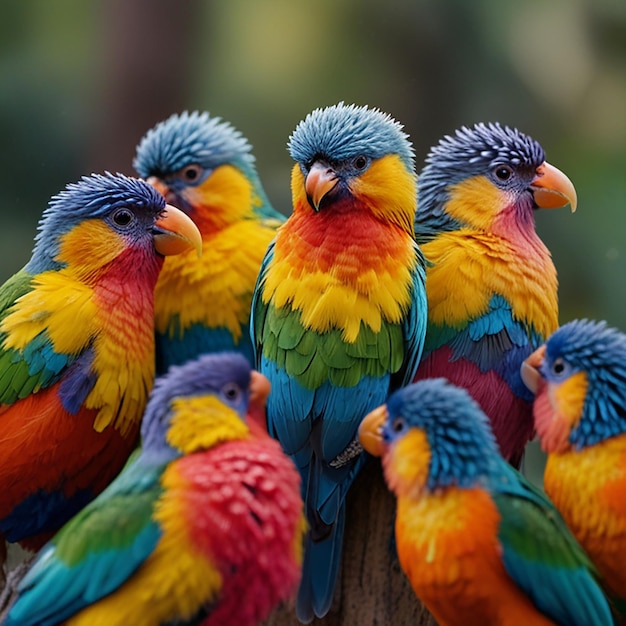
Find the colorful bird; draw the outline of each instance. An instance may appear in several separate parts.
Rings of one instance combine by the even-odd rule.
[[[252,295],[262,259],[278,225],[284,221],[284,216],[272,209],[256,171],[250,145],[240,132],[218,117],[210,117],[208,113],[186,113],[173,115],[150,130],[139,143],[134,162],[135,169],[164,195],[168,202],[181,209],[195,221],[202,235],[203,253],[200,258],[193,254],[184,254],[166,260],[155,290],[157,373],[163,373],[172,364],[179,364],[202,353],[236,349],[252,360],[249,320]]]
[[[252,437],[243,418],[253,393],[258,403],[264,401],[270,388],[265,377],[250,370],[249,362],[240,353],[207,354],[182,366],[175,366],[156,382],[141,426],[142,448],[109,487],[77,515],[45,546],[21,584],[18,598],[9,611],[5,626],[87,625],[92,626],[148,626],[175,623],[251,626],[265,618],[276,604],[294,594],[299,580],[304,526],[299,473],[274,439],[259,431]]]
[[[602,575],[605,587],[626,606],[626,439],[626,335],[602,322],[575,320],[562,326],[522,364],[522,374],[525,382],[536,395],[534,406],[535,426],[543,449],[548,455],[544,478],[544,488]]]
[[[522,361],[556,329],[558,324],[557,275],[549,251],[535,232],[534,209],[569,205],[576,210],[576,192],[570,180],[561,172],[546,162],[543,148],[530,137],[514,129],[496,124],[478,124],[470,128],[463,127],[452,137],[446,136],[430,152],[418,182],[418,207],[415,226],[417,240],[429,263],[427,269],[428,324],[423,357],[415,380],[442,376],[469,391],[489,417],[502,454],[512,464],[519,468],[525,446],[533,434],[532,396],[521,381],[519,372]]]
[[[168,204],[152,187],[136,179],[108,174],[85,177],[55,196],[43,214],[30,261],[0,287],[0,532],[6,540],[34,549],[40,547],[50,535],[94,497],[117,475],[137,442],[141,418],[154,379],[154,341],[153,290],[165,256],[200,245],[199,231],[186,215]]]
[[[367,412],[385,400],[391,388],[410,382],[416,370],[425,334],[426,310],[424,261],[414,240],[413,225],[416,203],[416,185],[412,147],[400,124],[378,109],[340,104],[311,112],[290,137],[289,148],[295,163],[292,172],[293,213],[279,230],[262,265],[253,302],[251,325],[259,368],[271,381],[273,390],[267,405],[269,429],[300,469],[310,532],[307,536],[302,581],[298,595],[297,616],[304,624],[327,613],[331,605],[341,556],[347,490],[366,458],[357,439],[358,424]]]
[[[441,626],[477,624],[484,626],[559,624],[566,626],[610,625],[612,621],[608,602],[595,579],[593,566],[550,501],[501,457],[487,417],[467,391],[440,378],[413,383],[391,395],[387,403],[369,414],[360,427],[360,439],[365,449],[374,455],[381,456],[386,482],[397,498],[396,539],[400,563],[416,593]]]

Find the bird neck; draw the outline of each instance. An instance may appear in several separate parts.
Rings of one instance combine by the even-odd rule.
[[[264,277],[263,300],[268,303],[271,299],[276,307],[288,306],[301,312],[304,327],[323,334],[333,328],[342,330],[346,341],[355,342],[363,322],[377,333],[383,323],[399,324],[411,304],[413,275],[419,261],[413,237],[397,225],[383,222],[368,212],[354,206],[354,200],[349,199],[332,208],[315,213],[312,209],[295,211],[277,234],[273,258]]]

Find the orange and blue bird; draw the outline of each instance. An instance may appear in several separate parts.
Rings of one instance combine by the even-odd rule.
[[[440,626],[518,626],[524,624],[574,626],[611,625],[612,619],[608,601],[597,581],[594,567],[549,499],[505,461],[500,454],[486,415],[465,389],[441,378],[421,381],[396,391],[386,403],[369,414],[360,427],[360,440],[367,451],[381,457],[387,485],[397,498],[395,537],[400,563],[416,594],[431,612]]]
[[[544,477],[544,487],[578,540],[585,549],[602,575],[603,583],[626,616],[626,432],[626,335],[602,321],[574,320],[562,326],[536,351],[524,363],[522,372],[524,380],[536,395],[534,406],[535,425],[542,449],[548,454]]]
[[[165,256],[200,246],[200,234],[190,218],[165,202],[162,196],[143,181],[123,176],[93,174],[67,187],[51,200],[40,221],[32,255],[27,264],[0,287],[0,533],[9,542],[19,542],[32,550],[41,546],[49,536],[107,486],[123,466],[137,442],[141,418],[155,377],[153,291]]]
[[[520,378],[520,363],[558,327],[557,273],[549,251],[536,233],[534,212],[539,208],[576,207],[576,192],[570,180],[560,171],[545,161],[544,151],[537,141],[513,128],[494,123],[463,127],[431,149],[418,181],[418,205],[415,226],[417,240],[429,263],[427,267],[428,324],[423,357],[415,380],[442,376],[469,390],[489,417],[503,456],[515,466],[520,466],[525,446],[533,435],[532,396]]]
[[[166,260],[155,290],[157,373],[164,373],[171,364],[180,364],[203,353],[236,349],[252,360],[249,320],[252,296],[259,269],[267,248],[284,216],[273,209],[258,176],[250,144],[231,124],[205,112],[174,114],[147,132],[138,145],[134,162],[136,171],[163,194],[168,202],[184,211],[197,225],[202,235],[203,255],[184,254]]]
[[[167,624],[197,624],[205,626],[253,626],[264,620],[275,606],[295,594],[300,575],[304,523],[299,474],[278,443],[257,428],[253,435],[244,420],[250,402],[264,403],[269,387],[265,378],[250,369],[249,361],[239,353],[208,354],[171,369],[156,381],[141,426],[142,445],[116,479],[47,543],[21,582],[18,595],[3,624],[7,626],[50,626],[62,623],[68,626],[155,626]]]
[[[390,390],[412,381],[420,356],[426,327],[425,264],[414,238],[413,225],[416,207],[416,180],[412,147],[400,124],[379,109],[341,104],[315,110],[299,123],[289,139],[289,151],[295,161],[291,181],[293,213],[279,229],[262,265],[252,307],[251,329],[256,349],[257,367],[271,380],[273,390],[267,405],[268,427],[300,469],[308,526],[302,578],[297,601],[297,616],[304,624],[327,613],[332,602],[340,562],[344,529],[346,493],[366,458],[356,436],[362,416],[385,400]]]

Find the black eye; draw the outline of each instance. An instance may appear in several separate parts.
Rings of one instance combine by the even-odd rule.
[[[222,389],[222,393],[225,398],[232,402],[236,401],[241,397],[242,393],[239,386],[233,383],[227,383]]]
[[[195,164],[192,164],[187,166],[181,170],[181,177],[188,182],[194,182],[198,180],[203,172],[203,168],[199,165]]]
[[[406,422],[404,418],[400,417],[394,419],[391,425],[392,431],[396,433],[400,433],[404,430],[406,426]]]
[[[552,370],[555,374],[559,375],[563,373],[565,369],[565,361],[561,358],[557,358],[552,365]]]
[[[494,173],[497,178],[502,181],[506,181],[512,176],[513,172],[511,168],[503,165],[498,165],[495,170]]]
[[[353,165],[356,169],[360,170],[364,169],[367,165],[368,161],[367,157],[363,155],[360,155],[353,159]]]
[[[130,210],[125,208],[120,208],[113,214],[112,218],[115,224],[122,227],[128,226],[132,222],[134,218],[133,214]]]

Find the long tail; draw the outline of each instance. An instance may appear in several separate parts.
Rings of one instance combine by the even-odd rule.
[[[311,622],[315,616],[321,618],[327,614],[332,604],[341,560],[346,512],[345,497],[348,490],[366,459],[365,452],[353,457],[343,465],[333,467],[322,460],[313,451],[308,465],[300,467],[309,532],[306,537],[302,577],[298,594],[296,610],[299,621],[306,624]]]
[[[298,593],[296,609],[297,619],[304,624],[308,624],[316,617],[321,618],[327,614],[332,604],[341,560],[345,520],[345,502],[341,502],[336,520],[332,526],[327,527],[327,534],[323,537],[316,536],[316,528],[311,528],[306,538],[302,577]]]

